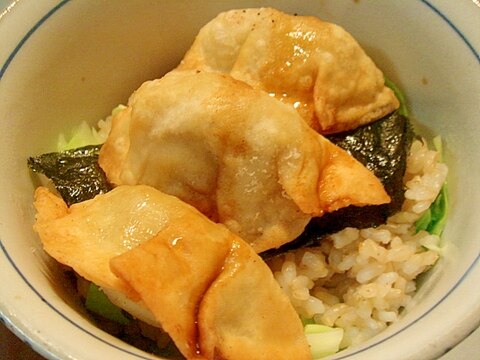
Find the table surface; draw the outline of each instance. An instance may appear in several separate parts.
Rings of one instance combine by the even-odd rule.
[[[44,360],[44,358],[32,350],[29,346],[24,343],[12,333],[0,322],[0,359],[5,360]]]

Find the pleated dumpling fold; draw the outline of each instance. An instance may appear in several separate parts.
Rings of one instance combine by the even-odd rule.
[[[228,75],[216,73],[174,70],[160,79],[146,82],[130,97],[127,107],[113,118],[112,130],[100,153],[99,162],[111,182],[116,185],[146,184],[179,198],[195,207],[214,221],[222,223],[253,246],[257,252],[281,246],[299,236],[311,218],[350,205],[380,204],[388,202],[389,198],[379,180],[361,164],[308,126],[294,109]]]
[[[195,69],[225,73],[266,92],[296,109],[312,128],[323,134],[334,133],[350,130],[378,119],[398,108],[399,103],[393,92],[385,86],[383,74],[354,38],[340,26],[322,21],[315,17],[290,15],[271,8],[233,10],[221,13],[202,28],[178,68],[183,69]]]
[[[249,358],[264,359],[311,359],[310,351],[301,321],[286,294],[282,291],[269,268],[249,245],[222,225],[211,221],[197,210],[179,199],[144,185],[119,186],[107,193],[68,207],[60,197],[43,187],[38,188],[35,194],[36,221],[35,226],[46,252],[59,262],[72,268],[75,272],[98,285],[108,295],[113,291],[131,301],[137,310],[133,316],[142,313],[143,320],[166,331],[187,359],[206,359],[223,358],[232,360]]]

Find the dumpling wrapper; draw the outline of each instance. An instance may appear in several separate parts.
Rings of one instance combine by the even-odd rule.
[[[219,302],[224,297],[219,289],[227,282],[226,277],[231,277],[234,284],[242,287],[242,294],[234,294],[226,287],[225,295],[244,296],[238,304],[248,305],[248,315],[254,309],[261,318],[259,323],[254,319],[243,318],[243,327],[252,326],[259,329],[250,339],[250,351],[257,352],[273,343],[287,352],[305,354],[308,348],[299,319],[285,294],[279,288],[267,266],[249,246],[222,225],[213,223],[191,206],[172,196],[166,195],[151,187],[139,185],[135,186],[120,186],[107,193],[68,208],[62,199],[45,188],[39,187],[35,192],[36,222],[34,226],[42,241],[45,251],[61,263],[71,267],[82,276],[102,287],[108,295],[114,294],[116,298],[125,293],[136,300],[133,307],[142,310],[145,306],[146,317],[151,324],[160,324],[174,340],[177,346],[187,358],[204,358],[196,352],[200,349],[209,354],[223,349],[216,339],[219,334],[233,344],[235,335],[223,335],[227,324],[213,324],[217,327],[215,331],[200,337],[197,328],[198,314],[202,299],[210,299],[202,309],[206,329],[219,319],[215,314]],[[265,321],[282,321],[281,331],[271,331]],[[268,309],[269,317],[264,318],[263,302],[266,295],[271,303]],[[207,290],[217,281],[221,284],[211,293]],[[246,293],[249,285],[255,287]],[[119,303],[128,299],[120,297]],[[204,346],[200,339],[206,339]],[[246,279],[256,279],[253,283]]]
[[[272,98],[262,91],[252,89],[249,85],[223,74],[191,71],[172,71],[160,79],[144,83],[129,99],[128,107],[113,118],[112,130],[100,153],[99,162],[113,184],[146,184],[179,198],[192,205],[213,220],[224,224],[232,231],[252,245],[257,252],[281,246],[299,236],[310,219],[349,205],[385,204],[390,201],[380,181],[362,165],[345,152],[311,129],[292,108]]]
[[[42,242],[45,251],[57,261],[74,269],[79,275],[105,289],[111,289],[127,295],[134,300],[138,300],[137,294],[122,280],[117,277],[111,272],[109,264],[111,259],[133,248],[152,237],[160,230],[172,221],[178,221],[180,209],[184,209],[184,204],[180,201],[153,188],[143,185],[141,186],[120,186],[105,194],[99,195],[93,199],[72,205],[69,209],[61,198],[43,187],[37,188],[35,194],[36,221],[34,227]]]
[[[301,322],[288,298],[281,290],[268,267],[250,246],[220,224],[213,223],[196,210],[186,205],[185,217],[178,223],[171,222],[154,237],[135,248],[111,260],[111,269],[138,292],[141,298],[172,338],[179,349],[187,359],[293,359],[310,359],[311,355]]]
[[[354,38],[340,26],[322,21],[315,17],[289,15],[271,8],[232,10],[220,14],[201,29],[191,47],[178,67],[180,69],[195,69],[225,73],[230,75],[268,93],[295,108],[312,128],[324,134],[350,130],[380,118],[398,108],[399,103],[393,92],[385,86],[383,74],[366,54]]]
[[[311,354],[308,346],[305,342],[305,336],[298,315],[292,310],[292,306],[288,299],[275,281],[270,270],[253,250],[242,241],[235,241],[232,246],[231,251],[225,262],[223,269],[204,297],[199,309],[198,323],[202,353],[209,359],[256,359],[260,360],[281,359],[311,359]]]
[[[137,291],[141,298],[175,342],[180,351],[189,358],[197,356],[197,335],[196,322],[198,307],[203,295],[219,273],[230,248],[230,238],[235,236],[223,226],[214,224],[195,209],[172,196],[171,200],[182,204],[175,215],[176,221],[171,221],[154,237],[135,249],[111,260],[111,269]]]

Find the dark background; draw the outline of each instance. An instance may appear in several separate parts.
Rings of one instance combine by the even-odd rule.
[[[0,359],[5,360],[46,360],[38,354],[27,345],[18,338],[8,329],[5,326],[1,321],[0,324]]]

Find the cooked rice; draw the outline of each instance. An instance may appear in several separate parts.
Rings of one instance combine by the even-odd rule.
[[[417,140],[413,142],[408,160],[404,183],[406,187],[405,198],[401,211],[388,219],[386,224],[373,228],[363,229],[347,228],[326,238],[320,246],[295,250],[272,260],[270,265],[277,281],[288,296],[299,314],[304,318],[313,319],[316,323],[344,328],[344,336],[341,348],[358,344],[381,332],[388,325],[399,319],[401,310],[410,301],[416,290],[415,278],[435,264],[439,256],[438,247],[440,240],[438,236],[422,231],[416,233],[415,223],[436,198],[446,178],[447,168],[445,164],[438,162],[439,154],[435,151],[429,150],[425,142]]]
[[[296,310],[304,318],[313,319],[315,323],[344,328],[344,335],[341,345],[341,349],[366,341],[400,318],[400,312],[412,298],[416,290],[416,277],[430,268],[438,260],[440,238],[425,231],[416,232],[415,223],[431,205],[439,193],[446,179],[448,167],[439,161],[439,152],[429,149],[425,141],[415,140],[411,147],[404,179],[405,189],[405,199],[401,211],[389,218],[386,223],[375,228],[359,229],[347,228],[324,239],[320,246],[295,250],[274,258],[269,263],[277,282],[289,297]],[[106,137],[110,128],[112,115],[99,125],[100,133]]]

